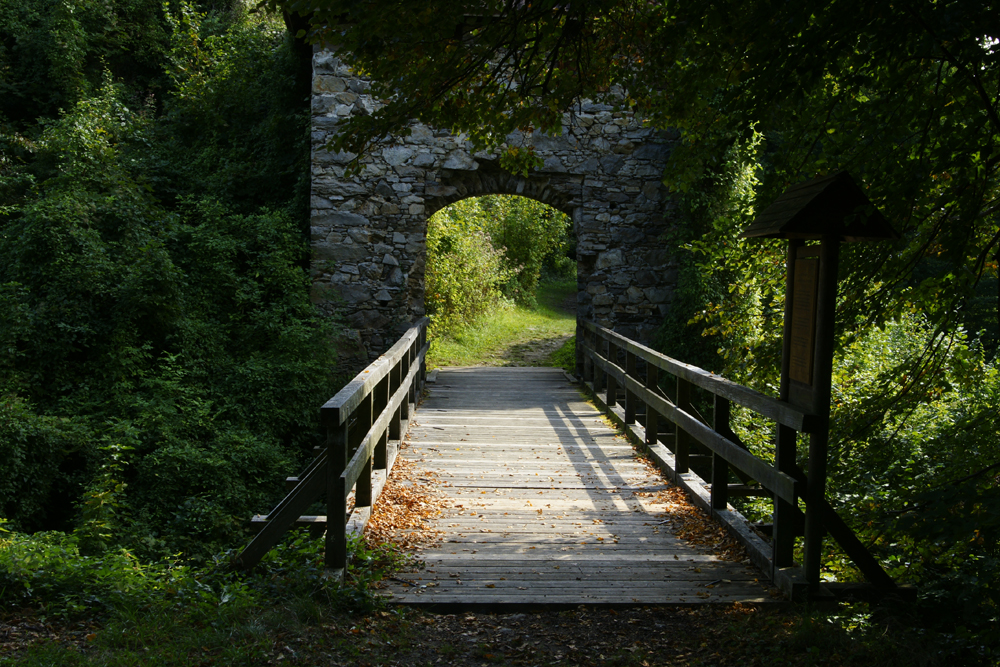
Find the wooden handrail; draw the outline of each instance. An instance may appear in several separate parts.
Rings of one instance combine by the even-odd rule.
[[[809,480],[793,460],[772,463],[753,454],[738,440],[730,425],[730,403],[734,403],[778,424],[779,439],[791,444],[793,454],[797,433],[815,433],[826,427],[820,417],[706,371],[674,359],[590,321],[579,321],[577,342],[583,366],[580,370],[596,396],[603,399],[607,409],[630,429],[644,406],[645,431],[641,438],[674,477],[694,495],[704,494],[704,488],[710,488],[710,498],[693,498],[736,532],[756,562],[791,596],[801,595],[801,582],[810,579],[791,565],[795,534],[801,535],[803,520],[798,501],[805,498]],[[747,480],[754,479],[775,501],[773,537],[769,547],[732,518],[734,514],[728,506],[730,469]],[[806,506],[806,517],[813,521],[821,521],[826,531],[839,543],[869,581],[883,592],[896,590],[895,584],[824,498]],[[709,426],[691,403],[690,386],[698,387],[715,396],[714,426]],[[689,474],[690,447],[697,442],[710,453],[710,482]],[[677,398],[671,401],[659,388],[660,370],[677,377]],[[664,434],[668,446],[658,444],[663,419],[675,426],[673,435]],[[624,390],[626,405],[616,410],[619,388]],[[637,359],[646,362],[645,377],[639,377]],[[625,365],[619,365],[618,354],[624,353]]]
[[[257,521],[264,526],[236,558],[236,565],[245,570],[252,569],[268,551],[278,543],[286,531],[299,522],[326,529],[326,566],[332,576],[342,580],[348,560],[347,544],[348,534],[362,531],[392,468],[402,438],[414,413],[417,399],[426,379],[427,327],[429,318],[423,318],[407,330],[389,350],[374,361],[320,408],[321,420],[327,430],[327,444],[299,477],[295,486],[270,514]],[[299,516],[321,497],[327,504],[327,517],[305,517]],[[348,515],[347,504],[353,487],[355,496],[354,510]]]
[[[373,362],[320,408],[322,422],[328,426],[340,425],[361,403],[372,391],[377,384],[384,379],[418,338],[425,341],[428,318],[423,318],[416,323],[386,352]]]
[[[665,371],[712,393],[748,408],[767,418],[790,427],[799,432],[808,433],[816,429],[818,425],[814,415],[807,414],[787,403],[761,393],[694,366],[678,361],[608,329],[602,327],[591,321],[582,321],[582,326],[602,339],[613,343],[619,348],[632,353],[661,370]]]

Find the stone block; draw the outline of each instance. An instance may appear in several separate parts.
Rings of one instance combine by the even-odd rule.
[[[653,143],[645,143],[640,146],[632,153],[632,157],[636,159],[644,159],[664,164],[669,157],[671,152],[671,147],[669,144]]]
[[[609,306],[614,303],[614,295],[606,293],[604,294],[595,295],[592,299],[593,306]]]
[[[425,152],[417,155],[413,160],[412,164],[416,167],[432,167],[435,163],[436,158],[433,154]]]
[[[342,244],[331,245],[323,244],[313,246],[313,255],[315,259],[333,261],[338,263],[355,262],[362,260],[368,257],[369,251],[363,247],[358,245],[347,245]]]
[[[650,201],[659,201],[663,190],[663,185],[658,181],[649,181],[644,184],[642,191],[643,195]]]
[[[330,200],[324,197],[320,197],[315,195],[311,196],[310,203],[311,209],[329,209],[333,207],[333,205]]]
[[[609,175],[614,175],[618,173],[624,164],[624,160],[621,156],[612,154],[599,159],[604,172]]]
[[[313,93],[335,93],[347,91],[347,85],[344,79],[339,77],[328,75],[316,75],[313,80]]]
[[[404,147],[391,147],[383,149],[382,154],[383,159],[391,166],[396,166],[401,165],[407,161],[412,156],[414,152],[412,149]]]
[[[570,151],[577,148],[577,143],[574,137],[570,135],[564,135],[555,137],[537,132],[531,136],[531,142],[537,151],[555,152],[562,151]]]
[[[357,94],[365,94],[370,88],[370,83],[359,79],[347,79],[347,85],[348,89]]]
[[[460,149],[454,150],[450,153],[442,166],[442,169],[471,171],[478,169],[479,165],[466,151]]]
[[[363,185],[351,181],[335,180],[326,180],[318,181],[314,179],[314,191],[318,194],[333,197],[352,197],[364,194],[367,194],[367,188]]]
[[[553,156],[544,159],[543,166],[539,171],[543,172],[564,173],[568,171],[561,161],[558,157]]]
[[[355,243],[364,244],[371,242],[371,234],[369,230],[358,228],[353,228],[348,230],[348,234]]]
[[[614,249],[599,254],[597,259],[596,266],[597,269],[603,269],[620,266],[624,263],[624,259],[621,249]]]
[[[431,143],[434,139],[434,132],[424,124],[418,123],[410,127],[411,132],[407,139],[412,142],[425,143]]]
[[[369,261],[358,265],[363,277],[369,280],[381,280],[382,276],[383,264]]]
[[[356,154],[348,152],[333,152],[322,149],[314,150],[313,157],[314,163],[321,165],[331,164],[342,165],[346,165],[356,158]]]
[[[422,179],[425,174],[425,170],[409,165],[401,165],[394,167],[394,170],[399,177],[408,179],[417,180]]]
[[[351,283],[337,286],[337,290],[344,301],[351,304],[368,302],[371,298],[371,291],[367,288],[357,283]]]
[[[364,216],[345,211],[323,211],[322,213],[313,217],[313,224],[331,227],[350,227],[367,226],[370,221]]]

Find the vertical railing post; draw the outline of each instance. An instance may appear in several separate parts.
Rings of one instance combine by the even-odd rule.
[[[650,404],[646,404],[646,422],[645,426],[646,444],[651,445],[656,444],[658,440],[659,418],[659,414],[654,410]],[[651,392],[658,393],[658,368],[647,360],[645,385]]]
[[[613,408],[617,402],[617,393],[618,385],[617,380],[612,374],[608,373],[606,380],[607,386],[606,403],[609,408]],[[618,347],[609,340],[607,343],[608,347],[608,355],[607,357],[611,364],[618,365]]]
[[[391,400],[392,397],[399,388],[405,371],[409,367],[406,363],[407,353],[405,350],[401,357],[394,365],[389,374],[388,398]],[[394,411],[393,417],[390,419],[388,437],[391,440],[401,440],[401,406]]]
[[[691,441],[691,436],[679,426],[675,424],[675,459],[677,476],[689,472],[689,460]],[[691,386],[689,382],[678,376],[676,387],[677,398],[676,402],[677,408],[691,415],[691,405],[690,400]]]
[[[587,379],[586,374],[587,358],[583,350],[584,339],[585,335],[585,330],[579,316],[577,314],[575,336],[575,375],[579,377],[585,382]]]
[[[794,565],[794,544],[796,535],[797,515],[798,508],[776,496],[774,500],[774,513],[772,525],[772,564],[775,569]],[[796,448],[797,432],[792,428],[779,424],[777,435],[774,466],[777,470],[795,476],[797,446]]]
[[[400,404],[396,420],[398,435],[400,441],[405,435],[405,431],[409,421],[409,390],[406,391],[407,397],[402,400]],[[403,355],[400,364],[398,373],[399,381],[398,389],[406,379],[408,373],[413,360],[411,347]]]
[[[713,511],[726,510],[728,505],[729,493],[729,463],[721,456],[713,451],[712,458],[711,487],[711,504]],[[730,433],[730,401],[715,394],[713,412],[714,430],[728,438]]]
[[[419,355],[427,341],[427,325],[425,321],[419,328],[419,332],[416,338],[415,345],[414,355]],[[420,360],[418,381],[414,398],[414,405],[416,402],[416,394],[423,389],[426,383],[426,356],[421,356]]]
[[[391,384],[389,375],[388,375],[380,381],[373,390],[373,423],[378,420],[387,406],[390,398],[390,388]],[[373,466],[375,470],[387,468],[388,452],[388,434],[389,429],[388,427],[377,435],[377,442],[373,452]]]
[[[626,383],[625,402],[625,424],[634,424],[638,407],[640,403],[638,396],[628,389],[628,385]],[[636,354],[629,350],[625,350],[626,364],[626,375],[632,379],[636,379],[637,375],[636,365],[637,366]]]
[[[347,548],[345,531],[347,515],[346,497],[347,493],[342,475],[349,459],[349,415],[342,416],[338,410],[331,410],[327,422],[327,454],[328,458],[327,477],[327,527],[325,543],[325,564],[327,569],[332,570],[345,569],[347,564]]]
[[[350,443],[351,457],[355,453],[373,424],[373,396],[370,392],[361,402],[355,413],[356,421],[350,432]],[[371,474],[372,470],[372,460],[370,456],[356,483],[355,490],[355,507],[371,506],[372,502]]]
[[[594,390],[595,394],[599,394],[605,387],[607,375],[603,368],[595,367],[594,386]],[[604,359],[604,341],[599,332],[595,330],[594,335],[594,342],[593,349],[597,357]]]

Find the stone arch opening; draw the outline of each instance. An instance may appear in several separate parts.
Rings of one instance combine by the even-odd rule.
[[[435,317],[434,332],[444,334],[452,333],[466,325],[505,310],[508,304],[533,310],[546,301],[540,297],[555,290],[565,290],[571,281],[575,298],[576,280],[575,238],[570,218],[566,213],[538,200],[521,195],[492,193],[459,199],[436,211],[427,217],[425,285],[425,304],[428,314]],[[547,317],[538,311],[538,318]],[[575,306],[569,313],[575,315]]]
[[[566,188],[552,187],[549,178],[536,175],[527,177],[513,174],[501,168],[496,160],[481,160],[475,170],[442,170],[438,177],[439,183],[427,189],[426,206],[428,216],[452,204],[467,198],[503,194],[521,196],[543,203],[572,217],[576,203]]]
[[[331,52],[321,51],[314,55],[312,193],[311,227],[313,299],[327,314],[340,316],[346,325],[343,343],[345,366],[362,366],[389,347],[406,325],[424,314],[425,224],[429,214],[466,197],[510,193],[538,200],[570,215],[577,240],[578,316],[591,318],[632,338],[648,343],[670,305],[676,274],[672,251],[661,242],[675,210],[660,180],[675,137],[643,127],[640,117],[604,105],[584,103],[564,116],[564,132],[558,136],[516,133],[507,138],[511,145],[530,145],[544,164],[524,177],[502,170],[496,155],[475,151],[465,137],[413,122],[409,136],[388,139],[362,158],[362,172],[348,177],[345,168],[356,156],[329,153],[324,146],[342,118],[371,112],[378,105],[368,92],[369,82],[352,74]]]

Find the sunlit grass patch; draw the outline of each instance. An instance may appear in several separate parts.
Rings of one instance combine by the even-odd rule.
[[[562,309],[561,305],[576,291],[575,281],[543,284],[539,287],[537,308],[533,309],[515,305],[499,308],[489,313],[473,325],[451,334],[435,337],[432,341],[427,363],[432,367],[445,366],[503,365],[515,361],[510,352],[513,346],[530,341],[562,338],[575,332],[576,321],[574,315]],[[548,365],[541,362],[536,365]]]

